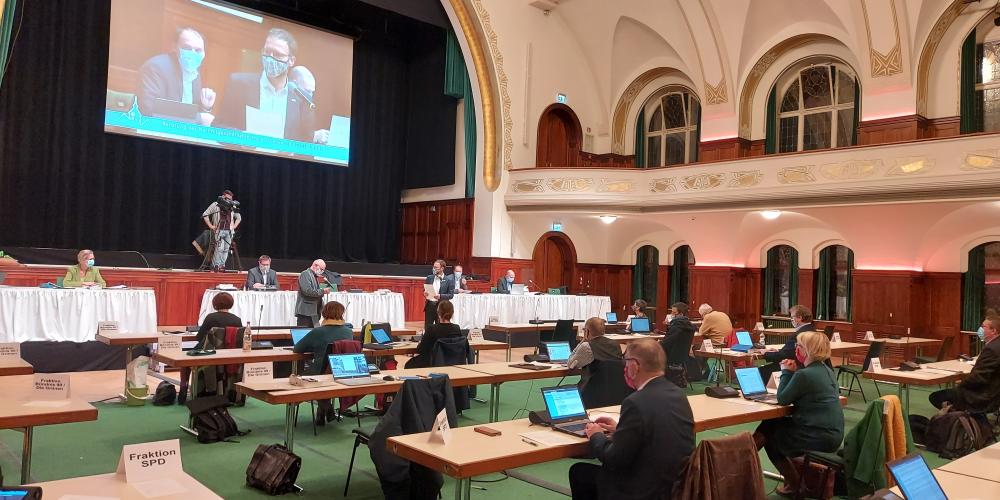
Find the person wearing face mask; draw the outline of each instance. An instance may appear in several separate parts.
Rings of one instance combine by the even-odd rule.
[[[258,260],[258,266],[250,269],[248,272],[245,288],[248,290],[262,290],[266,289],[277,290],[279,289],[276,273],[271,267],[271,258],[266,255],[262,255]]]
[[[158,111],[158,99],[197,105],[199,113],[198,121],[204,125],[209,125],[214,118],[211,114],[216,98],[216,92],[211,88],[203,86],[200,70],[205,57],[205,38],[200,32],[191,27],[182,27],[176,30],[175,45],[173,52],[154,56],[146,61],[139,69],[140,85],[138,95],[138,103],[141,114],[154,117]]]
[[[794,405],[795,409],[791,416],[765,420],[759,425],[754,434],[754,440],[758,448],[763,447],[772,463],[784,477],[785,484],[776,491],[780,494],[788,497],[798,483],[798,474],[790,459],[803,455],[807,451],[834,452],[839,449],[844,437],[844,415],[839,400],[839,385],[833,371],[827,364],[830,354],[829,340],[824,334],[809,330],[798,334],[794,347],[793,359],[781,360],[781,375],[777,393],[777,402],[782,405]]]
[[[107,286],[106,282],[101,275],[99,269],[95,267],[95,259],[93,250],[85,249],[78,252],[77,258],[78,264],[69,267],[63,280],[63,287],[72,288],[97,285],[103,288]]]
[[[455,292],[455,282],[445,275],[446,261],[439,259],[434,262],[432,268],[432,272],[425,280],[425,284],[433,286],[433,294],[425,290],[425,330],[429,328],[438,321],[437,309],[439,300],[451,300]]]
[[[275,129],[283,131],[282,138],[313,143],[315,132],[315,107],[303,94],[294,89],[289,77],[290,70],[296,65],[297,41],[289,31],[281,28],[272,28],[267,33],[261,52],[261,73],[234,73],[230,75],[216,122],[218,127],[247,130],[246,107],[250,106],[270,115],[275,122]]]
[[[807,307],[802,305],[794,305],[789,309],[790,319],[795,330],[794,334],[789,339],[779,350],[769,349],[762,354],[763,359],[769,363],[758,368],[764,381],[768,381],[772,374],[780,369],[780,363],[784,360],[795,360],[796,341],[800,333],[810,331],[815,331],[811,310]],[[827,356],[827,365],[831,364]]]
[[[468,281],[463,272],[463,268],[460,264],[453,267],[453,273],[448,277],[454,282],[454,293],[470,293],[471,291],[468,287]]]
[[[510,294],[515,278],[515,274],[512,269],[508,269],[504,277],[502,277],[497,281],[496,286],[496,293],[506,294]]]
[[[299,289],[295,306],[296,325],[311,328],[319,324],[324,295],[334,292],[334,287],[341,284],[340,274],[326,271],[326,264],[324,260],[316,259],[308,269],[304,270],[298,278],[298,285]]]
[[[662,348],[653,339],[644,339],[629,343],[624,355],[624,372],[626,383],[636,391],[623,400],[618,423],[608,417],[601,417],[586,426],[590,455],[599,460],[601,465],[584,462],[574,464],[569,470],[569,481],[573,499],[637,499],[670,498],[673,484],[693,450],[695,441],[693,416],[689,402],[683,391],[665,379],[664,374],[666,360]]]

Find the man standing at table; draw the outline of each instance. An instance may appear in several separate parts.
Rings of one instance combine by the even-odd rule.
[[[446,261],[439,259],[434,262],[432,269],[432,274],[425,279],[425,285],[430,285],[434,288],[432,292],[425,288],[425,330],[437,322],[437,309],[438,301],[442,299],[449,300],[453,298],[455,291],[455,283],[445,273]]]
[[[298,285],[299,289],[295,307],[296,325],[311,328],[319,324],[320,313],[324,296],[335,291],[335,287],[341,284],[340,274],[326,271],[326,264],[324,260],[318,259],[312,263],[310,268],[299,274]]]
[[[505,276],[497,280],[496,287],[496,293],[511,294],[512,285],[514,284],[515,274],[512,269],[507,269]]]
[[[1000,403],[1000,341],[995,340],[1000,336],[1000,317],[994,316],[988,316],[982,323],[985,344],[982,352],[978,357],[973,368],[967,377],[960,382],[956,387],[935,391],[929,395],[929,401],[935,408],[941,408],[944,403],[949,403],[957,410],[965,410],[973,412],[990,412],[995,411]]]
[[[279,290],[276,273],[271,267],[271,258],[267,255],[261,255],[258,260],[258,266],[250,269],[248,272],[245,288],[248,290],[263,290],[269,288],[275,290]]]
[[[585,431],[589,441],[590,454],[601,461],[601,465],[582,462],[573,465],[568,472],[573,499],[639,499],[670,498],[673,484],[694,447],[693,415],[685,392],[664,378],[666,359],[663,349],[653,339],[643,339],[629,344],[625,352],[625,382],[636,391],[623,400],[618,423],[607,417],[600,417],[593,423],[588,424]]]

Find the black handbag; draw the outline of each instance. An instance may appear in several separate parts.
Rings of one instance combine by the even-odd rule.
[[[258,446],[254,453],[246,472],[246,482],[248,486],[264,491],[270,495],[279,495],[297,490],[295,482],[301,467],[301,458],[290,451],[285,446],[278,444],[266,445],[262,444]]]
[[[177,391],[174,385],[169,382],[163,381],[157,386],[152,403],[155,406],[164,406],[173,405],[177,397]]]

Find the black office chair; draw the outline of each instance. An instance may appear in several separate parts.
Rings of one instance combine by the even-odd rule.
[[[884,347],[884,342],[878,341],[872,341],[861,368],[855,365],[839,365],[837,373],[838,380],[840,380],[842,374],[846,373],[851,377],[851,381],[848,387],[848,398],[852,394],[854,383],[857,382],[860,391],[865,402],[867,402],[859,376],[869,369],[872,359],[879,357]],[[873,380],[878,395],[881,396],[877,381]]]
[[[564,341],[569,343],[571,350],[575,348],[578,343],[576,333],[573,327],[573,320],[557,320],[553,331],[544,331],[540,333],[540,342],[559,342]]]
[[[921,364],[944,361],[952,345],[954,338],[949,336],[943,339],[943,341],[935,357],[927,356],[916,356],[913,360]]]
[[[828,325],[823,328],[823,333],[827,336],[828,340],[832,340],[833,339],[833,335],[835,330],[833,325]]]
[[[320,371],[325,374],[330,374],[329,360],[329,356],[333,354],[333,343],[327,345],[324,358],[323,365]],[[310,419],[314,436],[318,436],[315,418],[316,409],[315,400],[310,400]],[[340,423],[343,419],[343,417],[339,411],[335,411],[335,420]],[[295,426],[297,426],[299,411],[299,405],[297,404],[295,408]],[[304,372],[304,362],[296,362],[301,364],[299,373]],[[359,417],[359,426],[360,424],[360,415]]]
[[[595,360],[583,369],[589,371],[590,375],[585,384],[580,388],[582,401],[587,409],[618,405],[629,395],[635,392],[626,385],[624,377],[624,360]]]

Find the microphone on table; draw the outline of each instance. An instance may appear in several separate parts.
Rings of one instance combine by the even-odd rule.
[[[152,267],[148,261],[144,256],[143,254],[137,251],[126,251],[126,253],[133,253],[139,256],[145,265],[147,269],[151,269]]]
[[[264,308],[264,304],[261,304],[259,313],[258,318],[258,327],[260,327],[261,326],[262,316]]]
[[[533,286],[537,289],[540,288],[532,281],[534,280],[528,279],[527,281]]]

